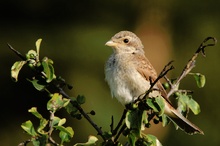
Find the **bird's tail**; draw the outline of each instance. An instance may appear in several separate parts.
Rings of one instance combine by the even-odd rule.
[[[169,116],[170,120],[174,122],[174,123],[178,125],[178,127],[187,133],[191,135],[194,134],[199,133],[197,134],[202,134],[204,135],[203,131],[198,127],[191,122],[186,118],[179,112],[175,109],[173,109],[175,108],[171,109],[171,113],[172,112],[174,116]]]

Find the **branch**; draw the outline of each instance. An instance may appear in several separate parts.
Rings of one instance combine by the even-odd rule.
[[[128,109],[124,109],[123,113],[119,122],[116,127],[112,132],[112,135],[115,136],[116,135],[124,120],[126,116],[127,110]]]
[[[59,93],[63,95],[65,97],[69,99],[70,99],[70,103],[76,107],[83,116],[93,127],[98,133],[98,135],[100,135],[105,142],[106,138],[105,138],[101,129],[102,128],[100,128],[94,123],[90,117],[81,107],[77,102],[73,101],[70,97],[62,88],[58,87],[57,88],[59,89]]]
[[[116,136],[114,140],[114,142],[118,142],[117,141],[122,133],[126,128],[127,127],[125,123],[123,125]]]
[[[173,84],[168,80],[166,79],[168,78],[165,78],[168,82],[169,83],[171,88],[168,94],[167,95],[168,99],[174,92],[178,91],[178,87],[180,83],[180,82],[195,66],[196,58],[197,58],[200,52],[201,52],[201,53],[205,58],[205,48],[209,46],[214,46],[217,42],[216,38],[212,37],[207,37],[200,45],[192,57],[188,62],[186,66],[184,68],[182,72],[178,78],[177,79],[175,83]],[[206,43],[210,40],[214,41],[211,43]]]

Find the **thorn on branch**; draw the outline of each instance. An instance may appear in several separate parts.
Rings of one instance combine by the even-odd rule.
[[[204,57],[206,56],[205,53],[205,48],[209,46],[215,46],[217,42],[217,39],[213,37],[208,37],[204,39],[204,40],[200,45],[196,52],[197,54],[201,51],[203,52],[201,52]],[[211,43],[206,43],[210,40],[214,41]]]

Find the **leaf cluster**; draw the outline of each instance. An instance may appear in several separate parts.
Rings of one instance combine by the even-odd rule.
[[[49,99],[47,103],[47,110],[50,114],[50,119],[45,118],[37,111],[37,107],[33,107],[27,111],[31,113],[39,120],[39,124],[36,129],[30,120],[29,120],[21,124],[22,129],[32,138],[18,145],[25,145],[30,142],[35,146],[42,146],[50,144],[63,146],[65,142],[70,142],[74,135],[73,127],[65,126],[66,118],[61,118],[55,115],[57,111],[61,109],[65,109],[73,118],[81,119],[82,115],[79,111],[77,107],[80,107],[80,105],[85,103],[85,97],[80,95],[75,98],[66,97],[60,92],[51,93],[48,88],[53,85],[62,91],[65,86],[71,87],[70,85],[66,84],[64,80],[60,77],[56,77],[53,65],[53,61],[47,57],[43,57],[40,61],[40,46],[42,39],[38,39],[36,42],[36,50],[29,50],[25,56],[25,57],[15,50],[9,45],[10,48],[24,60],[15,62],[11,68],[11,76],[13,81],[17,82],[19,73],[25,64],[33,71],[35,75],[31,79],[27,78],[28,81],[32,83],[33,87],[39,91],[44,91],[48,92]],[[75,145],[83,145],[94,144],[98,140],[95,136],[90,136],[88,142],[84,143],[79,143]],[[59,143],[53,139],[52,134],[54,130],[58,131],[59,135],[60,141]],[[95,114],[93,110],[90,114]]]

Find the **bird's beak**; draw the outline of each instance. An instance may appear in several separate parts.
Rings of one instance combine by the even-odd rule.
[[[114,47],[118,44],[116,43],[111,40],[108,41],[108,43],[107,41],[105,45],[110,47]]]

